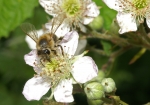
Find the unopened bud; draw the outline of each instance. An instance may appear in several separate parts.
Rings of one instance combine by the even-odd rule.
[[[97,16],[89,25],[91,27],[96,30],[100,30],[102,28],[103,24],[103,18],[101,16]]]
[[[90,82],[92,83],[88,83],[85,87],[84,90],[86,94],[88,99],[99,99],[103,97],[104,97],[104,88],[100,83],[96,82]]]
[[[104,87],[106,93],[108,93],[113,92],[116,88],[114,80],[111,78],[104,78],[101,83]]]

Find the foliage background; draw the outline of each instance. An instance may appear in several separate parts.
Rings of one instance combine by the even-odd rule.
[[[32,77],[34,73],[33,68],[25,64],[24,57],[25,54],[29,53],[30,50],[25,41],[25,34],[21,31],[20,25],[24,22],[28,22],[33,24],[39,30],[43,24],[46,23],[49,17],[44,11],[44,9],[38,4],[38,0],[9,0],[9,2],[5,0],[0,0],[0,58],[0,105],[42,105],[42,101],[32,101],[30,102],[26,100],[22,94],[22,91],[25,83],[28,79]],[[150,67],[149,62],[150,64],[150,51],[147,50],[145,54],[139,59],[134,63],[130,65],[129,62],[133,57],[141,48],[135,48],[130,50],[123,54],[115,60],[112,70],[109,76],[115,80],[117,88],[116,95],[120,96],[121,99],[131,105],[135,104],[138,105],[144,104],[150,101],[150,90],[149,92],[150,86],[149,81]],[[113,19],[115,18],[116,12],[108,8],[103,2],[99,0],[94,1],[101,7],[101,11],[100,15],[103,19],[101,30],[113,30],[110,32],[115,33],[115,30],[111,27]],[[89,51],[88,55],[92,56],[99,68],[100,69],[104,63],[106,63],[109,57],[103,56],[93,51]],[[101,39],[88,39],[88,44],[93,46],[93,45],[100,49],[104,49],[108,47],[109,52],[110,51],[109,44],[104,44]],[[86,105],[86,97],[81,94],[75,94],[74,96],[76,101],[76,105]]]

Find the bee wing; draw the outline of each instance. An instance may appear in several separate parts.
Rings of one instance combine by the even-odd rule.
[[[35,25],[33,25],[29,23],[24,23],[21,25],[21,29],[31,38],[37,43],[38,39],[38,35],[36,30],[34,26]]]
[[[62,16],[58,16],[52,19],[52,23],[51,32],[54,34],[62,23],[63,23],[64,19],[64,17]]]

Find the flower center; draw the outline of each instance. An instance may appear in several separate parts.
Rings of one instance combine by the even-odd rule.
[[[73,16],[79,13],[81,6],[80,0],[64,0],[62,4],[62,7],[65,13],[67,13],[67,15],[72,16]]]
[[[42,69],[42,71],[39,75],[44,78],[46,82],[50,82],[51,83],[51,87],[53,87],[57,86],[57,85],[59,82],[60,81],[63,79],[68,79],[70,77],[71,65],[69,58],[67,54],[61,55],[61,54],[58,56],[54,56],[56,57],[51,58],[51,61],[46,63]]]
[[[148,4],[149,0],[133,0],[133,4],[134,4],[136,8],[140,9],[146,7]]]

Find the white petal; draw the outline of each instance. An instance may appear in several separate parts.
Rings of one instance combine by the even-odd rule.
[[[42,6],[49,15],[56,16],[60,8],[59,9],[60,2],[61,4],[60,0],[39,0],[40,5]]]
[[[26,35],[25,40],[27,43],[30,49],[36,49],[36,42],[28,36],[27,37]],[[37,29],[38,38],[40,36],[44,33],[42,29],[38,30]]]
[[[34,71],[38,74],[41,72],[42,68],[40,66],[36,66],[39,65],[41,63],[40,59],[37,55],[37,50],[32,50],[30,53],[25,55],[24,58],[24,59],[26,63],[27,64],[33,67],[34,67]]]
[[[39,74],[42,72],[42,67],[37,67],[37,66],[33,68],[36,73]]]
[[[75,80],[80,83],[84,83],[88,81],[97,76],[98,72],[98,67],[97,66],[91,57],[85,56],[83,57],[78,59],[73,65],[72,74]]]
[[[79,35],[78,34],[76,31],[72,31],[72,32],[67,33],[62,40],[60,44],[63,48],[64,52],[65,52],[71,56],[74,55],[77,48]]]
[[[95,19],[92,17],[83,17],[82,23],[86,25],[93,21]]]
[[[100,14],[100,12],[97,6],[93,1],[92,3],[90,3],[87,7],[87,11],[85,13],[87,16],[96,17]]]
[[[58,102],[69,103],[74,101],[72,94],[73,86],[72,85],[72,81],[70,80],[66,80],[66,79],[62,81],[61,81],[55,89],[54,92],[54,96],[56,101]]]
[[[55,34],[58,38],[62,37],[70,31],[70,27],[67,21],[68,20],[64,20],[64,21],[56,30]],[[52,30],[52,23],[50,22],[48,23],[46,23],[45,26],[49,31],[50,29],[50,33]],[[57,27],[59,25],[54,25],[53,27]]]
[[[26,82],[25,86],[24,87],[23,92],[22,92],[25,97],[28,101],[35,100],[40,100],[42,96],[46,94],[50,88],[50,87],[48,83],[40,83],[39,80],[40,82],[42,78],[41,77],[37,77],[37,78],[34,77],[32,78]]]
[[[105,3],[108,7],[117,11],[120,11],[121,9],[119,6],[118,0],[103,0],[104,3],[105,1]]]
[[[83,19],[83,24],[89,24],[92,20],[93,22],[94,17],[97,17],[98,16],[100,12],[98,8],[94,2],[91,2],[87,7],[87,9],[84,14],[85,16]]]
[[[136,31],[137,30],[137,26],[135,18],[132,16],[132,13],[124,13],[118,12],[117,16],[117,20],[120,27],[119,33],[122,34],[126,32]]]
[[[37,61],[37,51],[36,50],[32,50],[32,51],[24,56],[24,59],[26,63],[27,64],[33,67],[35,67],[35,65]]]
[[[55,34],[59,37],[62,37],[70,31],[70,27],[68,21],[67,23],[67,19],[65,19],[63,23],[60,25]]]
[[[36,45],[35,41],[28,36],[27,37],[26,35],[25,40],[27,43],[30,49],[36,49]]]
[[[150,28],[150,15],[146,16],[146,22],[149,28]]]

